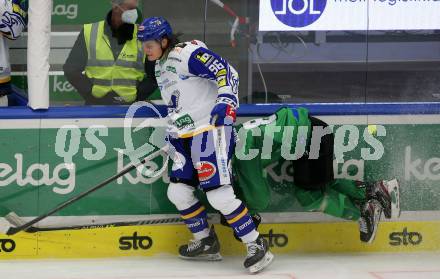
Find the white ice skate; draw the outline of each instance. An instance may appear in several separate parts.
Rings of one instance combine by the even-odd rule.
[[[396,178],[389,181],[383,180],[377,181],[373,183],[367,185],[367,199],[376,199],[380,204],[383,210],[384,215],[386,219],[394,218],[398,218],[400,215],[400,196],[399,185]]]
[[[179,248],[179,257],[186,260],[205,261],[219,261],[223,259],[220,253],[220,245],[217,236],[212,225],[209,236],[200,240],[191,240],[189,244],[183,245]]]
[[[399,218],[401,214],[400,201],[400,187],[398,182],[397,179],[392,179],[394,180],[386,181],[387,188],[389,193],[391,197],[391,218]]]
[[[269,247],[266,239],[265,239],[260,235],[256,241],[245,244],[247,245],[248,254],[244,263],[244,267],[248,269],[250,273],[256,273],[260,271],[270,265],[274,258],[274,255],[269,251]]]

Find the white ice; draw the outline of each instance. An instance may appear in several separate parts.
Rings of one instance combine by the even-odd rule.
[[[250,278],[242,266],[243,257],[226,257],[220,262],[197,262],[181,260],[172,256],[165,256],[149,258],[119,258],[92,260],[50,260],[38,261],[34,260],[24,261],[0,261],[0,279],[145,279],[156,278],[165,279],[186,278],[190,279],[205,278],[228,279],[251,278],[290,279],[412,279],[440,279],[440,253],[423,253],[421,254],[355,254],[333,255],[311,254],[277,255],[272,265],[262,272]]]

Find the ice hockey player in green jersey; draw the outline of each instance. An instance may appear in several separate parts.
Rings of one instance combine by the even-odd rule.
[[[236,175],[235,180],[235,187],[240,196],[245,200],[250,211],[254,213],[254,221],[260,222],[258,213],[266,209],[270,202],[271,196],[271,189],[266,176],[265,169],[275,162],[283,163],[290,160],[293,166],[293,182],[291,190],[301,206],[307,211],[322,212],[336,217],[359,222],[360,240],[370,244],[375,238],[382,211],[387,219],[400,216],[399,195],[399,186],[396,179],[388,181],[382,180],[370,183],[334,178],[333,164],[334,156],[334,136],[329,126],[324,122],[314,117],[309,116],[308,110],[304,108],[292,109],[284,107],[268,117],[252,120],[237,126],[238,141],[234,160],[232,164]]]

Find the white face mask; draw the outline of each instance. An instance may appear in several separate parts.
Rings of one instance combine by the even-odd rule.
[[[121,17],[123,22],[129,24],[135,24],[138,18],[138,14],[137,9],[130,9],[132,10],[127,10],[122,13],[122,17]]]

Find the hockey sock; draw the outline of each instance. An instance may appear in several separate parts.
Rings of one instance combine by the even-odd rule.
[[[199,201],[197,203],[185,210],[180,211],[181,216],[188,228],[194,235],[195,239],[201,239],[209,236],[209,231],[207,219],[207,213],[205,208]]]
[[[225,216],[228,223],[233,229],[236,235],[241,238],[244,243],[255,241],[258,237],[258,233],[252,218],[249,213],[247,207],[241,202],[240,206],[231,213]]]

